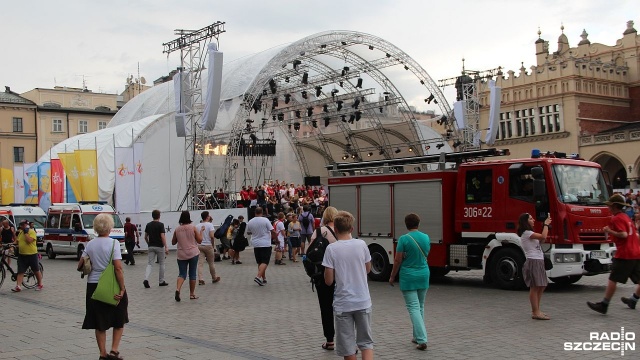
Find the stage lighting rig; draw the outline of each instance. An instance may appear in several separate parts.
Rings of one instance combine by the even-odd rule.
[[[328,117],[325,117],[323,118],[324,122],[324,126],[327,127],[328,127],[330,123],[330,119],[332,118]]]

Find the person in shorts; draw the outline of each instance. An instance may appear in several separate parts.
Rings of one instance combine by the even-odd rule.
[[[612,260],[612,264],[611,271],[603,300],[597,303],[587,302],[587,305],[593,310],[606,315],[610,301],[614,294],[616,289],[617,283],[626,283],[629,278],[637,285],[634,293],[629,297],[622,297],[621,301],[634,310],[640,298],[640,245],[636,227],[633,222],[626,214],[623,210],[628,205],[622,195],[616,194],[611,197],[605,204],[609,207],[612,217],[609,225],[603,228],[604,232],[609,235],[611,239],[616,245],[617,250]]]
[[[333,303],[336,338],[335,350],[338,355],[350,360],[354,360],[357,349],[361,350],[363,359],[373,359],[373,343],[371,325],[372,304],[367,281],[367,275],[371,268],[371,258],[369,250],[365,242],[351,237],[354,219],[352,215],[345,211],[339,211],[334,220],[334,228],[338,241],[330,244],[326,249],[322,264],[325,268],[324,279],[327,286],[331,286],[335,282],[335,291]]]
[[[265,217],[263,217],[263,210],[260,206],[255,209],[255,217],[250,220],[247,224],[247,234],[252,236],[251,240],[254,251],[255,258],[258,265],[258,272],[254,280],[258,285],[263,286],[267,283],[266,274],[266,270],[269,264],[272,251],[271,240],[271,233],[274,229],[270,221]]]
[[[19,225],[20,231],[17,237],[18,247],[18,272],[16,282],[16,286],[10,290],[14,292],[19,292],[22,290],[20,286],[23,281],[25,272],[30,268],[36,276],[37,282],[36,291],[42,290],[43,286],[42,279],[42,273],[40,273],[38,252],[36,242],[37,236],[35,231],[29,227],[27,220],[23,220]]]

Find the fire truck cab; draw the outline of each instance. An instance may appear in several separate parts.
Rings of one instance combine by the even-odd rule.
[[[403,221],[406,214],[417,213],[421,219],[420,230],[429,235],[431,244],[428,260],[432,276],[445,276],[449,271],[483,269],[485,281],[506,289],[523,288],[522,268],[525,258],[517,232],[519,214],[529,213],[537,220],[534,231],[541,232],[543,219],[551,215],[552,224],[547,241],[540,246],[554,266],[546,273],[552,281],[567,284],[576,282],[584,275],[593,275],[609,271],[615,246],[605,235],[602,229],[608,224],[610,213],[604,202],[610,195],[610,189],[600,168],[599,164],[567,157],[559,153],[537,154],[528,159],[488,160],[483,158],[508,154],[508,150],[485,149],[466,152],[360,163],[335,164],[329,182],[329,199],[332,206],[352,213],[356,218],[355,235],[368,243],[372,257],[372,270],[369,276],[374,280],[387,281],[393,262],[396,240],[407,231]]]
[[[97,215],[103,213],[110,214],[114,221],[114,226],[109,236],[114,239],[119,240],[121,253],[126,255],[127,253],[124,243],[124,229],[121,221],[112,206],[102,202],[82,202],[78,203],[56,203],[50,206],[48,211],[44,233],[44,247],[47,254],[48,258],[53,259],[58,255],[75,255],[80,258],[87,242],[97,236],[93,229],[93,221]]]
[[[22,204],[12,203],[12,204],[0,206],[0,223],[5,219],[9,221],[11,226],[18,230],[18,224],[23,221],[26,220],[34,223],[37,239],[38,250],[43,250],[43,244],[44,228],[46,220],[46,214],[42,208],[28,204]]]

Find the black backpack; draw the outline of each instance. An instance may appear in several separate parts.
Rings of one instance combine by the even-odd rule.
[[[233,215],[228,215],[223,223],[218,227],[214,233],[214,237],[217,239],[220,239],[225,236],[234,218]]]
[[[309,216],[311,216],[311,213],[308,212],[306,216],[302,218],[301,222],[306,232],[306,228],[307,230],[310,224],[310,221]]]
[[[310,277],[310,281],[312,285],[312,292],[314,286],[319,282],[324,282],[324,267],[322,263],[326,249],[330,242],[321,234],[321,228],[316,228],[316,239],[310,244],[306,250],[306,257],[303,261],[303,266],[307,275]],[[328,230],[335,236],[334,232],[331,228],[327,227]]]

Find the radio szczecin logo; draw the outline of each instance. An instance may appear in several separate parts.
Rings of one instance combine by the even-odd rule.
[[[622,326],[620,332],[589,332],[589,341],[577,342],[564,342],[564,351],[620,351],[622,357],[626,351],[635,351],[635,341],[636,337],[635,332],[626,332]]]

